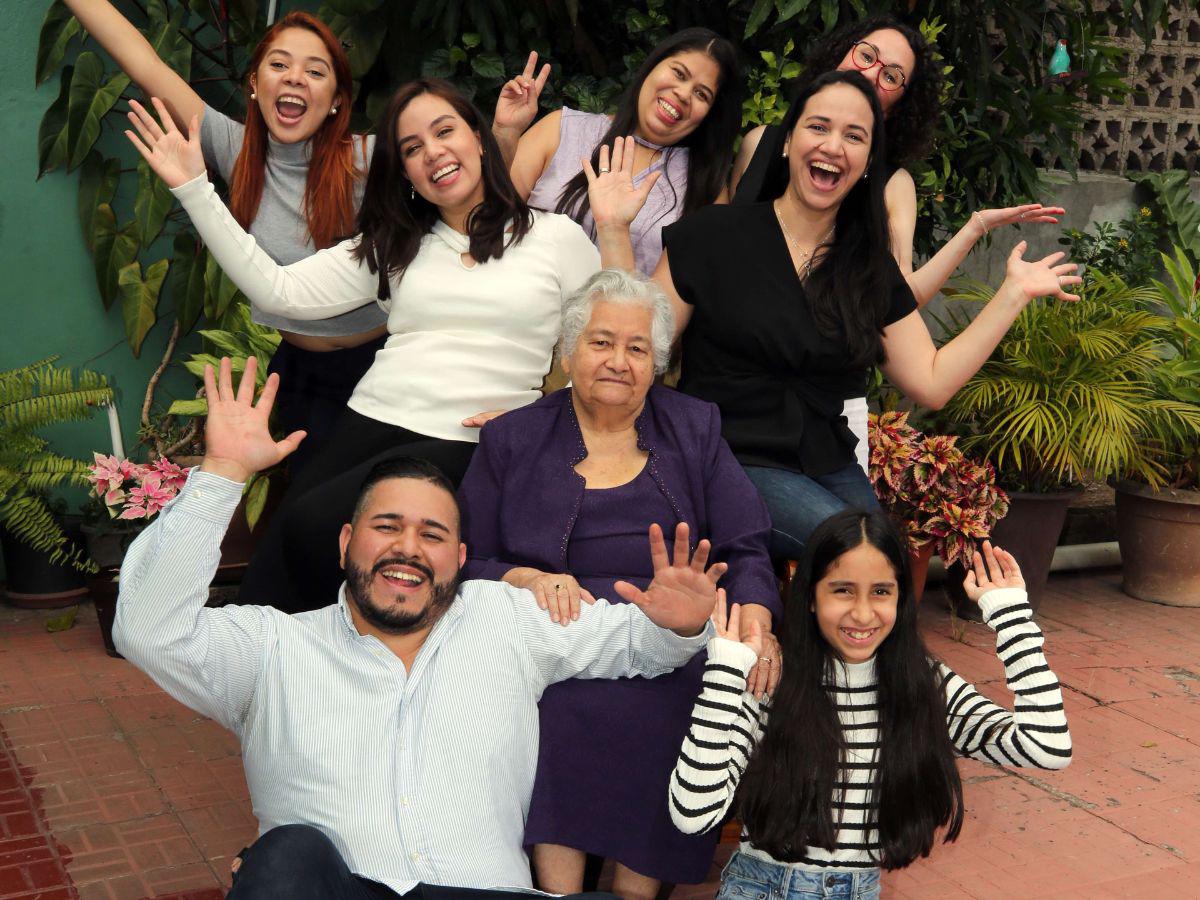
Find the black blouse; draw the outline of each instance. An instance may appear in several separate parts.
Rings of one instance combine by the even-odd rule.
[[[845,348],[818,331],[772,206],[770,202],[743,206],[708,206],[662,230],[674,286],[682,299],[695,308],[682,342],[683,356],[679,390],[719,405],[724,436],[742,465],[768,466],[819,477],[853,464],[856,440],[842,415],[843,399],[865,393],[867,368],[850,364]],[[903,318],[917,308],[911,291],[889,254],[895,272],[889,307],[880,325],[886,326]]]

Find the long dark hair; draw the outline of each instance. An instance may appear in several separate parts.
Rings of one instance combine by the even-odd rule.
[[[600,145],[611,146],[616,138],[633,134],[638,125],[638,100],[642,86],[653,69],[666,58],[690,51],[699,51],[711,57],[719,66],[720,78],[710,110],[699,126],[677,144],[689,148],[687,182],[681,216],[714,202],[724,188],[733,153],[733,142],[740,128],[742,101],[742,80],[735,49],[729,41],[707,28],[695,27],[682,30],[668,37],[653,48],[636,72],[620,98],[610,126],[593,151],[591,161],[594,170],[598,170]],[[589,208],[586,174],[582,170],[564,186],[555,211],[569,215],[581,224]],[[670,154],[670,146],[662,152]]]
[[[808,83],[792,104],[783,123],[783,147],[787,145],[809,99],[829,85],[847,84],[857,89],[867,100],[873,113],[872,138],[865,178],[858,180],[839,205],[833,243],[817,250],[818,263],[805,282],[805,292],[815,323],[822,334],[845,345],[849,362],[856,367],[874,366],[885,360],[882,323],[890,304],[890,294],[898,272],[891,256],[887,209],[884,200],[886,139],[881,108],[872,86],[859,72],[833,71],[825,73]],[[762,197],[769,200],[782,196],[790,181],[789,160],[776,153],[764,176]]]
[[[766,731],[741,780],[738,797],[740,816],[754,845],[781,861],[799,861],[808,846],[834,850],[838,822],[834,822],[833,802],[847,748],[830,686],[835,683],[835,667],[842,664],[820,631],[814,612],[816,586],[841,555],[867,542],[890,561],[900,589],[894,626],[875,653],[880,737],[878,777],[870,792],[881,848],[880,866],[900,869],[931,850],[937,829],[947,827],[946,842],[957,838],[963,819],[962,786],[947,728],[946,707],[937,672],[919,634],[906,543],[884,513],[849,510],[830,517],[812,534],[798,569],[780,636],[786,661]]]
[[[479,111],[451,83],[438,79],[418,79],[404,84],[396,91],[378,122],[376,143],[357,223],[360,238],[353,257],[366,261],[370,272],[379,276],[378,299],[390,298],[389,276],[401,274],[416,256],[421,241],[439,218],[439,209],[418,193],[413,197],[399,145],[398,121],[405,108],[417,97],[429,93],[446,100],[478,136],[484,149],[481,161],[484,199],[469,215],[466,223],[471,257],[481,263],[501,258],[506,248],[520,241],[532,226],[533,215],[515,189],[497,143]]]
[[[801,91],[808,81],[836,69],[853,45],[875,31],[894,29],[906,39],[915,57],[914,69],[908,76],[903,93],[886,117],[887,147],[887,162],[896,169],[926,157],[931,149],[943,90],[943,75],[932,49],[919,31],[890,15],[879,15],[842,25],[812,48],[805,60],[805,67],[798,86]]]

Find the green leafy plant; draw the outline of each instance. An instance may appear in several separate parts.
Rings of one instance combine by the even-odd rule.
[[[1034,301],[1025,308],[982,368],[933,418],[939,430],[961,435],[961,447],[994,463],[999,483],[1012,490],[1046,492],[1123,473],[1158,487],[1169,475],[1161,450],[1171,436],[1200,429],[1200,404],[1161,395],[1154,376],[1168,350],[1169,321],[1148,308],[1157,296],[1153,287],[1132,287],[1118,276],[1095,272],[1082,290],[1079,303],[1066,304],[1048,300]],[[954,292],[949,300],[980,307],[992,296],[990,287],[970,283]],[[949,340],[965,327],[970,317],[965,310],[951,308],[949,322],[941,322]]]
[[[89,418],[98,406],[112,402],[113,392],[102,375],[86,370],[76,372],[53,365],[58,357],[48,357],[25,366],[0,372],[0,524],[19,540],[37,550],[50,553],[52,562],[64,562],[82,571],[96,570],[82,549],[72,546],[52,510],[47,492],[62,485],[88,485],[89,464],[57,454],[37,431],[47,425]]]
[[[1153,281],[1158,300],[1169,314],[1166,338],[1170,350],[1167,356],[1153,371],[1153,378],[1161,397],[1200,407],[1200,275],[1183,248],[1175,248],[1173,255],[1163,254],[1161,258],[1167,278]],[[1200,430],[1183,428],[1166,436],[1161,446],[1162,463],[1168,468],[1167,484],[1171,487],[1200,490]]]
[[[1200,267],[1200,204],[1193,200],[1189,178],[1186,172],[1175,170],[1159,173],[1142,173],[1130,177],[1134,182],[1149,190],[1152,196],[1152,204],[1158,208],[1160,220],[1164,223],[1167,239],[1172,246],[1186,253],[1194,267]]]
[[[1067,258],[1085,267],[1084,272],[1098,271],[1112,275],[1120,275],[1126,283],[1133,285],[1147,285],[1159,271],[1159,242],[1164,230],[1155,219],[1150,208],[1142,206],[1116,224],[1109,222],[1094,223],[1092,232],[1068,228],[1058,242],[1067,247]]]

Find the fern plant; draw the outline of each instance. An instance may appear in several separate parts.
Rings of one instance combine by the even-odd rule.
[[[962,435],[962,448],[994,463],[999,484],[1021,491],[1046,492],[1116,475],[1135,477],[1157,487],[1169,476],[1162,449],[1183,436],[1200,434],[1200,405],[1184,398],[1164,396],[1155,377],[1168,351],[1169,320],[1151,310],[1156,294],[1154,287],[1132,287],[1117,275],[1090,273],[1078,304],[1039,300],[1028,305],[984,365],[935,417],[944,429]],[[993,293],[988,286],[972,282],[954,292],[950,299],[980,307]],[[951,308],[949,321],[942,323],[951,339],[970,322],[964,310]]]
[[[56,454],[36,431],[45,425],[88,418],[97,406],[111,402],[113,392],[102,375],[86,370],[76,372],[53,365],[58,358],[51,356],[19,368],[0,372],[0,524],[19,540],[40,551],[51,553],[51,562],[64,562],[84,572],[96,569],[83,550],[72,545],[47,504],[47,491],[64,484],[87,485],[88,464]]]

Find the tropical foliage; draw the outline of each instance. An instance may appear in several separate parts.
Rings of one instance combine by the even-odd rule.
[[[1009,489],[1041,492],[1124,473],[1158,487],[1170,476],[1162,448],[1200,433],[1200,404],[1161,392],[1156,375],[1169,351],[1170,320],[1150,309],[1157,296],[1154,287],[1131,287],[1119,276],[1093,271],[1076,304],[1037,299],[1026,307],[979,372],[933,418],[939,427],[962,436],[963,450],[980,454],[995,465],[999,482]],[[966,326],[971,314],[992,296],[989,286],[974,283],[949,297],[966,308],[950,307],[950,320],[942,323],[949,340]]]
[[[1059,240],[1067,249],[1067,258],[1081,266],[1081,272],[1086,276],[1089,271],[1098,271],[1112,275],[1120,275],[1126,283],[1133,285],[1147,285],[1160,270],[1159,244],[1168,229],[1157,221],[1149,207],[1142,206],[1117,223],[1107,222],[1094,223],[1091,232],[1068,228]]]
[[[76,372],[55,366],[56,357],[49,357],[22,367],[0,372],[0,524],[17,539],[41,551],[50,553],[53,562],[63,561],[85,572],[94,568],[82,550],[72,545],[48,505],[47,492],[64,484],[86,485],[88,468],[85,462],[64,457],[49,449],[48,442],[36,432],[44,426],[89,417],[98,406],[112,402],[112,391],[103,376],[87,370]]]
[[[877,497],[903,530],[913,553],[930,545],[947,565],[971,558],[977,541],[988,537],[996,523],[1008,513],[1008,495],[995,483],[995,470],[989,462],[978,462],[964,455],[954,436],[926,435],[909,425],[907,412],[888,412],[869,416],[870,459],[869,472]]]
[[[1173,256],[1163,254],[1162,261],[1166,279],[1153,281],[1157,297],[1168,317],[1169,323],[1165,338],[1170,349],[1167,357],[1153,371],[1153,378],[1160,397],[1171,398],[1200,407],[1200,275],[1186,252],[1177,247]],[[1200,489],[1200,433],[1184,431],[1180,434],[1169,435],[1161,446],[1162,460],[1168,471],[1167,481],[1170,487]]]

